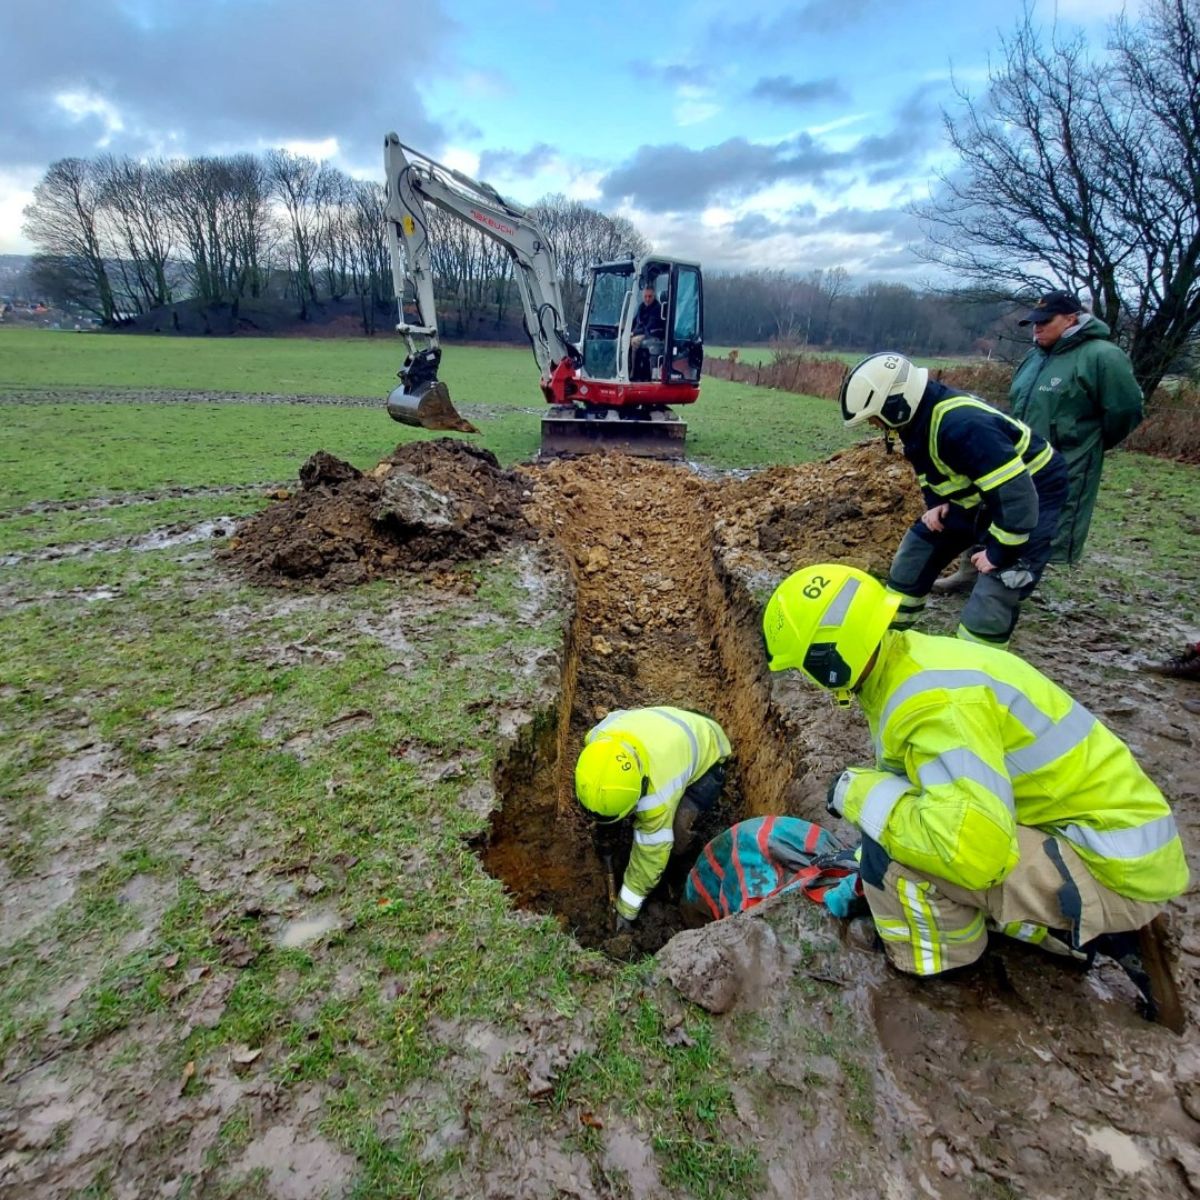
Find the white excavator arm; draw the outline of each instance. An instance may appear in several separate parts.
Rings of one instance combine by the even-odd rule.
[[[564,328],[563,306],[556,260],[551,245],[534,219],[525,210],[500,196],[496,190],[403,145],[394,132],[385,138],[386,208],[394,286],[399,312],[398,330],[406,339],[409,353],[399,374],[403,384],[389,401],[389,412],[399,420],[431,427],[418,408],[436,385],[441,395],[428,398],[449,405],[448,391],[436,378],[441,356],[430,255],[427,205],[433,205],[501,244],[514,261],[513,276],[523,305],[525,324],[543,381],[548,380],[557,364],[565,358],[577,364],[580,356]],[[416,303],[417,321],[406,321],[404,305],[410,289]]]

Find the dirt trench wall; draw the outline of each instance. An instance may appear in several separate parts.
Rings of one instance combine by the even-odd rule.
[[[862,447],[826,463],[774,470],[747,480],[705,480],[685,467],[618,457],[595,457],[528,469],[532,521],[564,549],[575,582],[576,601],[565,642],[557,719],[541,714],[532,741],[518,746],[496,773],[501,804],[484,860],[524,906],[555,913],[585,943],[618,952],[653,952],[680,928],[676,899],[691,862],[676,860],[639,920],[632,947],[612,948],[605,882],[591,842],[591,827],[573,799],[573,767],[587,730],[612,709],[667,704],[712,714],[730,736],[735,755],[722,804],[701,829],[694,850],[737,819],[782,811],[824,821],[825,778],[865,746],[865,727],[834,719],[825,696],[799,683],[768,676],[760,631],[762,597],[776,578],[834,546],[831,554],[874,566],[885,558],[910,518],[909,472],[902,473],[875,448]]]

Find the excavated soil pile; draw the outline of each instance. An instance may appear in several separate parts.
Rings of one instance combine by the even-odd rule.
[[[494,551],[504,540],[531,534],[523,512],[522,483],[515,474],[502,469],[491,453],[450,438],[403,444],[368,473],[319,450],[299,469],[300,488],[241,525],[225,553],[257,582],[280,586],[346,587],[414,568],[440,569]]]
[[[850,563],[878,574],[885,573],[902,535],[922,509],[921,495],[911,468],[902,455],[884,453],[878,441],[844,451],[823,462],[772,468],[740,481],[729,481],[721,485],[714,534],[729,567],[786,573],[807,563],[824,560]]]
[[[740,573],[779,575],[815,558],[840,558],[882,568],[920,506],[910,468],[876,448],[863,446],[825,463],[775,469],[747,480],[706,481],[685,467],[620,456],[593,456],[526,469],[532,522],[562,545],[572,565],[578,592],[559,713],[547,715],[527,743],[517,747],[496,782],[503,802],[494,820],[484,861],[526,907],[555,912],[581,941],[619,955],[654,951],[679,929],[675,894],[692,862],[679,860],[648,904],[631,938],[610,938],[604,880],[585,819],[573,801],[573,766],[587,729],[613,708],[666,704],[712,713],[729,733],[738,755],[722,805],[699,832],[693,849],[740,816],[781,809],[783,789],[805,771],[773,748],[778,738],[767,730],[767,697],[756,606],[741,594],[735,599],[725,559],[741,555]]]

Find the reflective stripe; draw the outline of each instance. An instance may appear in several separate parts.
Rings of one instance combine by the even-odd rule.
[[[860,580],[851,577],[843,585],[825,611],[820,623],[824,627],[837,627],[843,624],[850,605],[860,586]]]
[[[623,884],[618,895],[619,902],[635,910],[639,910],[646,898],[631,890],[628,886]]]
[[[982,671],[969,669],[933,669],[919,672],[904,681],[889,697],[880,716],[879,726],[881,734],[898,707],[922,693],[941,689],[954,690],[971,687],[986,687],[1016,720],[1025,726],[1036,739],[1052,731],[1056,723],[1016,687],[995,679]],[[994,645],[998,643],[987,643],[960,625],[959,638]]]
[[[857,823],[861,831],[877,841],[881,838],[883,830],[892,810],[902,795],[912,787],[906,777],[889,775],[872,786],[868,792],[858,816]]]
[[[972,920],[966,925],[957,930],[942,931],[942,937],[945,942],[966,943],[975,941],[986,931],[984,915],[982,911],[977,911]]]
[[[1030,922],[1011,922],[1000,926],[1000,933],[1011,938],[1032,944],[1038,944],[1046,938],[1048,931],[1046,926]]]
[[[650,811],[667,805],[681,793],[691,781],[693,770],[689,770],[671,780],[662,788],[641,798],[636,807],[638,812]]]
[[[1030,536],[1028,532],[1018,533],[1011,533],[996,524],[991,524],[988,529],[988,533],[1000,544],[1012,546],[1022,545],[1028,541]]]
[[[985,788],[999,799],[1011,813],[1016,813],[1011,781],[1008,777],[991,766],[969,748],[955,748],[946,751],[922,765],[917,772],[919,780],[925,788],[956,783],[961,780],[970,780]]]
[[[673,831],[670,827],[656,832],[647,833],[635,829],[633,837],[636,843],[642,845],[657,845],[673,843]]]
[[[990,646],[1003,649],[1009,645],[1009,638],[993,640],[976,633],[960,623],[955,634],[960,639],[975,644]]]
[[[941,482],[927,484],[930,490],[940,497],[947,499],[957,499],[955,493],[962,492],[964,500],[973,490],[972,482],[965,476],[959,475],[951,475]]]
[[[1170,844],[1178,835],[1174,817],[1170,813],[1135,827],[1104,830],[1072,824],[1058,827],[1060,835],[1081,847],[1109,859],[1130,860],[1144,857]]]
[[[691,765],[689,779],[695,774],[699,763],[699,748],[696,734],[686,722],[661,708],[653,708],[648,710],[669,721],[685,732],[689,743],[691,754]]]
[[[901,877],[897,882],[899,900],[908,920],[916,970],[920,974],[936,974],[940,969],[940,949],[936,940],[937,928],[933,913],[924,894],[928,885],[917,885]]]
[[[1054,452],[1054,447],[1048,443],[1033,459],[1029,461],[1027,468],[1032,476],[1039,471],[1052,459]]]
[[[1096,725],[1096,718],[1082,705],[1076,701],[1067,713],[1027,746],[1008,753],[1005,758],[1005,766],[1011,776],[1016,777],[1040,770],[1076,748],[1089,737]]]
[[[992,490],[1018,476],[1027,469],[1019,450],[1015,457],[974,481],[977,488],[982,491]]]

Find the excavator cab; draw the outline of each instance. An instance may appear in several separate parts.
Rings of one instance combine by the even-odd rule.
[[[682,458],[687,425],[674,414],[672,406],[693,403],[698,397],[703,358],[703,287],[699,264],[654,256],[598,264],[593,267],[584,305],[579,346],[581,362],[569,372],[556,373],[542,389],[553,409],[542,420],[542,453],[548,455],[614,449],[640,456]]]

